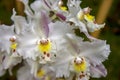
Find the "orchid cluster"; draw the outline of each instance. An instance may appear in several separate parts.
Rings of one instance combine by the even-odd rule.
[[[0,76],[4,75],[7,70],[8,70],[11,75],[13,70],[15,66],[19,65],[20,67],[17,71],[17,79],[20,80],[57,80],[61,79],[66,80],[89,80],[91,76],[97,78],[101,77],[105,77],[107,75],[107,71],[102,63],[104,61],[108,58],[110,51],[109,45],[106,44],[106,41],[98,39],[95,38],[90,35],[89,32],[93,32],[100,29],[104,27],[105,24],[97,24],[95,21],[95,17],[91,15],[90,14],[91,9],[89,7],[83,8],[80,7],[81,0],[68,0],[66,7],[62,0],[35,0],[29,7],[29,0],[21,0],[21,2],[23,2],[25,8],[24,13],[25,11],[26,16],[24,16],[16,15],[16,12],[13,8],[13,14],[11,18],[14,23],[14,24],[10,26],[4,25],[0,25]],[[84,33],[88,39],[86,42],[82,37],[76,35],[75,30],[75,29],[79,29],[81,33]]]

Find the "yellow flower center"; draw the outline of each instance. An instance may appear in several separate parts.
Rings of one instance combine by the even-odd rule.
[[[41,40],[39,44],[38,43],[38,48],[40,52],[44,53],[45,52],[49,52],[51,49],[51,42],[48,40]]]
[[[89,22],[93,22],[95,18],[95,17],[89,14],[85,14],[84,16],[85,20],[87,20]]]
[[[67,11],[67,7],[65,6],[64,5],[62,0],[60,0],[58,3],[59,8],[63,11]]]
[[[41,78],[45,75],[45,71],[41,69],[40,69],[37,74],[37,76]]]
[[[79,72],[87,70],[86,69],[86,63],[84,59],[82,59],[79,63],[76,59],[73,64],[73,69],[74,67],[75,72]]]
[[[67,7],[63,6],[60,6],[60,9],[63,11],[67,11]]]
[[[13,36],[8,40],[11,42],[10,48],[14,51],[16,50],[18,44],[16,42],[16,38],[17,37]]]
[[[17,47],[17,43],[12,43],[10,47],[12,49],[16,49]]]

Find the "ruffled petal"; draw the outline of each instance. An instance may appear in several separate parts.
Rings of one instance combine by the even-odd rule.
[[[101,65],[92,66],[91,64],[90,69],[91,76],[96,78],[105,77],[107,74],[107,72],[103,64],[99,64]]]
[[[60,53],[58,53],[56,57],[55,64],[54,62],[50,68],[54,71],[53,72],[57,73],[56,74],[56,77],[64,77],[62,76],[66,77],[69,77],[70,73],[70,63],[74,57],[69,53],[65,53],[65,50],[64,52],[65,48],[64,50],[61,50]]]
[[[15,35],[14,32],[14,26],[12,26],[0,25],[0,39],[1,37],[0,42],[0,46],[1,44],[0,49],[2,51],[7,51],[7,53],[10,53],[10,41],[9,41],[11,37]]]
[[[106,59],[107,59],[110,52],[110,48],[109,45],[106,44],[106,41],[100,40],[95,40],[91,42],[87,41],[84,41],[80,38],[70,34],[71,35],[66,36],[68,37],[66,38],[69,43],[67,43],[72,45],[70,45],[69,46],[70,49],[70,46],[72,46],[71,48],[70,51],[71,52],[75,53],[73,54],[77,53],[79,53],[77,54],[81,57],[83,57],[87,58],[90,62],[90,64],[96,65],[101,63]],[[72,48],[72,47],[74,48],[74,52]]]
[[[24,59],[29,58],[30,58],[34,60],[36,60],[37,53],[35,53],[37,46],[37,40],[39,40],[39,38],[31,32],[27,32],[29,33],[24,33],[24,34],[19,36],[20,38],[19,37],[19,42],[20,46],[19,44],[20,49],[18,51],[21,56],[23,56],[23,58],[26,58]]]
[[[25,59],[29,58],[33,60],[37,60],[36,59],[39,54],[35,52],[36,48],[36,46],[34,45],[29,45],[22,47],[22,50],[19,50],[20,54],[19,52],[20,56],[21,56]]]
[[[26,17],[18,16],[17,17],[15,10],[13,8],[13,14],[11,18],[13,20],[15,28],[15,33],[17,34],[21,34],[19,33],[25,30],[23,29],[27,26],[27,22],[25,18]]]
[[[90,60],[90,64],[91,63],[94,65],[100,64],[102,62],[107,59],[110,52],[110,48],[109,45],[106,44],[106,41],[100,40],[96,40],[92,42],[84,42],[80,44],[79,49],[80,47],[80,51],[79,55],[82,56],[83,56]]]

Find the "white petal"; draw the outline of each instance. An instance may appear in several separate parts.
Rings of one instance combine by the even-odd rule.
[[[4,59],[2,64],[5,70],[6,69],[7,69],[16,65],[21,62],[22,59],[19,57],[13,57],[9,55],[6,54],[5,59]]]
[[[101,65],[94,66],[90,66],[90,72],[92,77],[99,78],[102,76],[105,77],[107,74],[107,72],[103,64],[99,64]]]
[[[93,37],[89,34],[86,26],[85,23],[84,23],[80,21],[77,23],[76,23],[80,30],[80,31],[84,33],[87,37],[88,38],[91,40],[95,40],[97,39]]]
[[[39,40],[39,38],[34,34],[32,34],[34,33],[30,31],[28,32],[27,32],[21,35],[19,35],[19,45],[20,43],[19,47],[20,49],[18,51],[21,56],[23,56],[23,58],[33,58],[31,59],[35,60],[37,55],[35,52],[37,47],[37,40]]]
[[[30,67],[30,73],[35,76],[37,76],[38,66],[39,68],[39,63],[36,61],[32,61],[34,60],[27,59],[27,62]]]
[[[35,13],[37,13],[44,9],[44,10],[48,10],[48,7],[45,5],[44,0],[37,0],[35,1],[30,5],[32,9],[32,11],[33,9]]]
[[[68,43],[65,45],[70,48],[70,53],[74,55],[74,56],[78,55],[76,54],[80,52],[79,46],[80,44],[83,40],[81,37],[77,37],[76,35],[70,34],[66,34],[68,35],[64,38],[66,38]],[[77,43],[78,41],[79,43],[79,44]],[[74,40],[73,41],[73,39],[74,39]]]
[[[107,59],[110,52],[109,44],[108,46],[106,43],[106,41],[100,40],[96,40],[92,42],[85,42],[81,43],[79,49],[80,47],[80,54],[78,55],[83,56],[89,59],[90,60],[90,64],[91,63],[94,65],[99,64],[105,60],[106,59]]]
[[[14,22],[15,27],[15,31],[17,34],[21,34],[19,33],[22,32],[25,26],[26,27],[27,26],[27,22],[25,18],[26,17],[18,16],[17,17],[15,10],[13,8],[13,14],[11,18]]]
[[[68,33],[72,33],[73,32],[71,26],[70,26],[67,24],[66,23],[57,21],[58,22],[52,23],[50,23],[49,26],[50,33],[49,36],[52,37],[64,36],[65,35]]]
[[[18,70],[17,75],[17,80],[34,80],[34,78],[32,74],[30,73],[30,69],[28,65],[26,65],[22,67]]]
[[[49,18],[45,11],[41,11],[41,12],[35,14],[35,15],[32,21],[30,26],[34,27],[33,28],[34,33],[36,33],[36,36],[37,34],[40,38],[44,38],[48,37],[49,31],[48,25],[49,21]]]
[[[14,34],[14,26],[12,26],[0,25],[0,46],[1,44],[0,48],[3,52],[4,50],[7,51],[8,54],[10,52],[9,47],[10,49],[10,40],[9,42],[10,36],[11,38]]]
[[[71,16],[75,17],[79,10],[81,9],[80,6],[81,1],[75,0],[68,0],[67,7],[68,5],[69,11]]]
[[[36,59],[38,55],[39,54],[35,52],[36,46],[32,45],[27,45],[29,46],[22,47],[22,49],[18,51],[21,53],[19,53],[21,57],[22,55],[24,59],[31,58],[29,59],[35,60],[36,60]]]
[[[82,22],[75,18],[71,18],[67,21],[70,21],[76,24],[74,25],[76,26],[72,26],[75,28],[78,27],[81,33],[82,31],[87,37],[88,38],[91,40],[95,40],[97,39],[93,37],[89,34],[85,23]]]
[[[100,25],[93,22],[87,22],[87,27],[89,32],[93,32],[102,28],[105,26],[105,22],[104,24],[100,24]]]
[[[67,36],[68,38],[69,39],[65,38],[67,39],[69,43],[67,44],[72,44],[68,46],[72,46],[75,50],[74,49],[74,54],[78,53],[80,57],[84,57],[88,59],[90,62],[90,64],[97,65],[95,64],[100,64],[102,62],[106,59],[107,59],[110,52],[110,48],[109,45],[106,44],[106,41],[100,40],[95,40],[91,42],[87,41],[82,41],[82,39],[73,35],[69,35]],[[73,52],[73,49],[70,49],[70,52]],[[76,47],[78,48],[75,48]]]
[[[52,64],[51,68],[55,73],[56,71],[56,77],[64,77],[62,76],[66,77],[69,77],[70,73],[69,67],[70,69],[70,63],[74,57],[70,54],[69,53],[65,53],[63,49],[62,51],[59,51],[61,52],[57,54],[56,60],[54,64]]]

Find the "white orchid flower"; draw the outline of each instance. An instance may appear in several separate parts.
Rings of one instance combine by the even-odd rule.
[[[48,18],[49,18],[46,13],[45,11],[41,11],[40,13],[35,14],[30,23],[28,22],[30,27],[28,28],[31,29],[27,31],[22,35],[20,35],[20,39],[22,50],[20,53],[24,58],[32,58],[33,60],[40,59],[40,63],[46,63],[46,61],[51,61],[51,59],[50,58],[56,54],[57,49],[61,48],[61,47],[57,45],[63,43],[61,39],[63,39],[64,42],[64,35],[68,34],[66,33],[71,33],[72,31],[72,30],[69,25],[69,24],[63,22],[63,23],[58,21],[54,23],[50,22]],[[61,40],[61,42],[59,42],[57,41]]]
[[[13,13],[12,17],[11,17],[14,23],[14,25],[10,26],[4,25],[0,25],[0,39],[1,37],[0,42],[1,47],[0,45],[0,51],[3,55],[2,56],[2,60],[1,64],[4,70],[9,69],[9,70],[11,69],[16,65],[21,62],[22,58],[19,54],[19,52],[22,48],[20,46],[19,41],[19,37],[18,35],[22,33],[23,32],[24,32],[23,24],[24,25],[26,25],[27,24],[24,17],[20,16],[16,16],[16,13],[14,9],[13,8]],[[12,74],[11,70],[10,73],[11,74]]]
[[[10,73],[10,75],[12,75],[12,68],[19,63],[21,63],[22,59],[21,57],[18,57],[18,56],[16,57],[16,55],[12,54],[12,55],[8,55],[8,54],[4,55],[3,59],[4,58],[2,62],[3,67],[6,70],[6,69],[9,69],[9,73]],[[4,53],[5,54],[5,53]]]
[[[18,44],[19,44],[18,40],[18,36],[15,34],[14,30],[14,26],[10,26],[2,25],[0,27],[0,34],[1,40],[0,38],[0,43],[1,47],[0,45],[1,52],[5,51],[7,55],[8,53],[10,55],[14,54],[14,56],[19,56],[19,51],[18,50],[20,49]]]
[[[63,14],[66,14],[66,9],[68,9],[64,6],[62,6],[63,4],[62,0],[48,0],[50,1],[44,0],[38,0],[34,1],[31,5],[32,10],[34,10],[35,14],[43,10],[46,10],[47,12],[47,14],[48,12],[51,17],[51,19],[55,19],[57,17],[61,20],[65,21],[66,19],[65,15]],[[40,4],[41,4],[41,5],[40,6]],[[25,9],[25,11],[26,11],[26,10]],[[51,14],[53,15],[50,15]]]
[[[73,74],[74,72],[76,76],[77,75],[78,80],[84,80],[84,78],[86,78],[85,80],[89,80],[89,76],[96,77],[106,76],[107,73],[103,65],[102,66],[102,62],[106,59],[107,59],[108,56],[110,52],[109,45],[106,44],[106,41],[98,40],[96,40],[92,42],[87,42],[89,41],[83,42],[83,40],[82,39],[70,34],[66,37],[68,41],[68,43],[64,49],[65,50],[60,51],[59,55],[58,56],[57,58],[56,56],[56,63],[53,64],[51,68],[52,69],[56,72],[56,77],[69,77],[71,75],[71,71]]]
[[[102,28],[106,25],[104,24],[100,24],[100,25],[95,22],[95,17],[89,14],[91,10],[89,7],[85,8],[82,9],[79,5],[80,5],[81,1],[75,0],[68,0],[68,4],[67,2],[69,12],[67,17],[65,18],[67,18],[66,21],[69,21],[74,23],[76,27],[77,25],[82,33],[83,32],[89,39],[94,40],[96,39],[94,38],[91,36],[90,36],[88,32],[93,32]]]
[[[65,20],[65,15],[64,17],[61,13],[61,9],[60,11],[58,7],[59,0],[48,0],[50,1],[46,0],[37,0],[33,2],[30,6],[32,10],[33,10],[35,15],[39,13],[44,10],[51,16],[51,15],[50,15],[52,11],[52,15],[51,20],[52,19],[56,18],[57,15],[60,19]],[[25,11],[26,12],[27,12],[26,8]]]
[[[17,75],[18,77],[17,76],[18,80],[26,80],[27,79],[32,80],[36,79],[34,80],[56,80],[56,77],[54,75],[56,74],[50,70],[48,66],[49,65],[44,65],[38,64],[40,63],[29,59],[28,58],[27,63],[25,62],[23,67],[21,67],[18,71]]]
[[[54,72],[50,70],[48,65],[45,65],[40,68],[39,69],[37,73],[37,78],[41,80],[56,80],[55,73]]]
[[[1,52],[0,57],[0,74],[3,75],[6,71],[8,69],[11,76],[12,74],[12,70],[14,66],[15,66],[22,61],[22,58],[18,56],[15,55],[17,54],[8,54],[4,51],[5,52]]]
[[[23,63],[22,62],[23,59],[24,66],[18,70],[17,79],[20,80],[55,80],[63,77],[67,80],[72,80],[75,76],[76,80],[88,80],[91,78],[89,77],[94,77],[98,78],[102,76],[104,77],[108,74],[102,62],[106,60],[107,59],[110,52],[109,45],[106,44],[106,41],[100,40],[90,36],[88,32],[93,32],[100,29],[104,27],[105,24],[100,24],[95,23],[95,17],[91,15],[90,14],[90,8],[86,8],[82,9],[80,6],[81,1],[79,0],[68,0],[67,4],[67,8],[63,3],[62,0],[37,0],[32,3],[29,8],[29,0],[19,0],[24,3],[25,9],[26,17],[16,15],[16,13],[14,9],[13,10],[13,14],[11,18],[14,24],[12,26],[0,25],[0,76],[2,76],[6,71],[8,69],[10,73],[11,76],[12,74],[12,68],[19,63]],[[84,33],[91,41],[83,41],[82,37],[77,37],[73,31],[76,27],[80,29],[80,31]],[[69,22],[75,23],[72,25]],[[53,15],[50,14],[53,13]]]
[[[13,14],[11,18],[13,20],[14,24],[15,25],[10,26],[4,25],[0,25],[0,38],[1,36],[0,42],[0,46],[1,44],[0,49],[1,51],[5,51],[9,54],[13,54],[12,53],[16,54],[16,57],[18,55],[19,57],[19,50],[22,49],[18,46],[20,45],[19,42],[19,36],[17,35],[24,33],[25,32],[27,27],[26,28],[27,24],[27,19],[26,21],[25,17],[19,16],[17,16],[15,11],[13,8]]]

